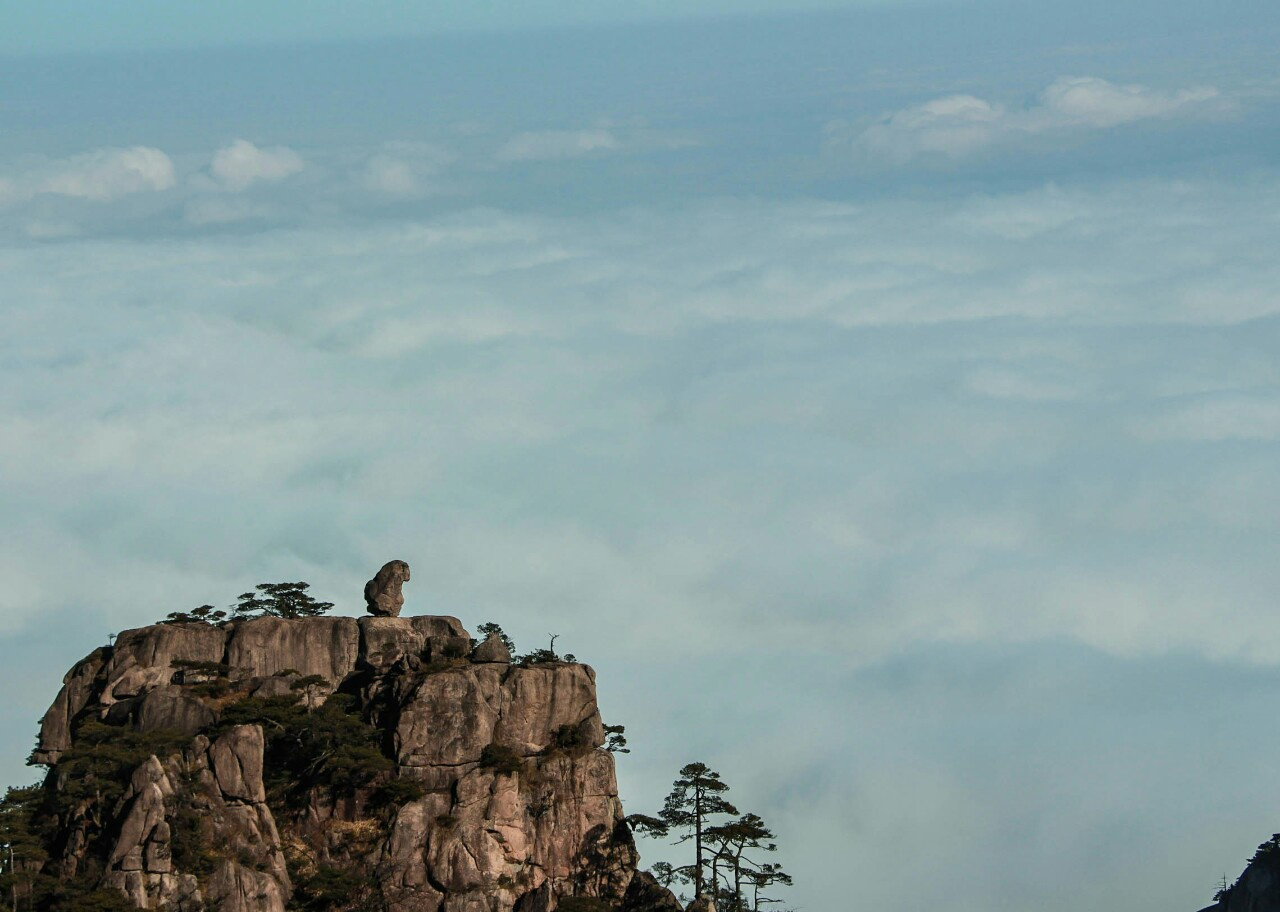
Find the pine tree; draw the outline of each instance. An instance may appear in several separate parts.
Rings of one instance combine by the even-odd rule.
[[[671,829],[687,831],[677,840],[677,844],[693,840],[695,844],[695,864],[676,869],[681,876],[693,882],[696,896],[704,891],[704,834],[712,815],[737,815],[737,809],[722,796],[730,787],[722,781],[719,773],[710,769],[706,764],[695,762],[682,767],[658,817]]]
[[[227,612],[215,609],[213,605],[204,604],[188,612],[172,612],[167,615],[166,619],[160,622],[164,624],[176,624],[203,623],[213,625],[220,624],[227,616]]]
[[[310,585],[305,582],[261,583],[254,588],[258,591],[242,593],[233,608],[237,617],[251,617],[265,615],[287,618],[312,617],[322,615],[334,607],[333,603],[316,601],[306,592]]]
[[[4,847],[0,859],[0,885],[15,910],[21,897],[24,904],[30,907],[38,873],[48,859],[42,840],[36,830],[36,817],[44,797],[43,789],[39,784],[27,787],[9,788],[0,802],[0,846]]]
[[[733,820],[707,829],[704,835],[708,843],[715,848],[712,863],[712,883],[718,885],[719,866],[723,863],[727,869],[725,877],[731,881],[731,895],[730,912],[741,912],[744,908],[743,901],[744,871],[749,872],[754,868],[754,863],[749,853],[757,851],[774,852],[777,846],[769,840],[776,838],[760,817],[751,812]]]

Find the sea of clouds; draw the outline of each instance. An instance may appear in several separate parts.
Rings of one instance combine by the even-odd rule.
[[[63,670],[113,632],[207,602],[224,605],[257,581],[305,579],[341,613],[360,613],[362,582],[387,558],[413,564],[406,610],[502,623],[524,650],[548,640],[597,666],[605,721],[627,724],[634,751],[618,760],[628,810],[654,812],[680,763],[705,759],[778,831],[798,908],[840,908],[848,897],[888,911],[1194,907],[1276,827],[1263,799],[1280,736],[1259,722],[1280,700],[1277,548],[1280,533],[1280,172],[1250,145],[1275,124],[1275,97],[1208,66],[1184,76],[1072,70],[980,90],[919,78],[851,111],[838,92],[777,149],[743,146],[745,109],[729,124],[589,109],[572,118],[477,119],[327,142],[267,130],[164,143],[142,129],[134,141],[12,153],[0,163],[0,494],[8,543],[1,552],[7,782],[23,782],[26,743]]]

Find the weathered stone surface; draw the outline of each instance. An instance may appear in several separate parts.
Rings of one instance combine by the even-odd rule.
[[[512,657],[509,649],[498,634],[492,633],[487,636],[485,640],[476,647],[471,656],[472,661],[480,663],[493,663],[510,664]]]
[[[261,617],[246,621],[238,621],[228,626],[231,632],[227,650],[227,664],[244,676],[268,677],[292,668],[304,675],[318,675],[336,685],[354,670],[359,652],[360,632],[355,619],[344,617],[322,617],[289,619],[273,617]]]
[[[130,788],[125,796],[125,800],[144,791],[147,787],[153,785],[159,788],[162,798],[169,798],[174,792],[172,783],[165,768],[158,758],[152,756],[135,770],[130,781]]]
[[[108,676],[114,676],[114,670],[129,664],[135,664],[146,667],[170,668],[174,660],[217,663],[221,661],[225,646],[225,635],[222,628],[202,623],[183,624],[157,624],[120,632],[115,641]]]
[[[553,734],[562,726],[584,727],[583,736],[592,748],[604,745],[605,737],[596,702],[594,673],[588,665],[550,663],[526,668],[512,668],[503,690],[499,711],[500,721],[494,733],[494,740],[526,754],[542,751],[550,745]]]
[[[165,811],[162,790],[154,783],[148,783],[129,803],[116,843],[108,859],[108,864],[115,864],[133,855],[137,855],[137,864],[123,866],[123,870],[141,870],[141,849],[149,839],[157,825],[164,821]]]
[[[683,907],[673,892],[664,887],[648,871],[639,871],[634,874],[626,891],[619,912],[683,912]]]
[[[64,678],[64,683],[53,704],[41,720],[39,740],[32,758],[34,763],[54,764],[62,753],[71,747],[71,722],[87,706],[94,694],[96,680],[106,664],[111,650],[100,648],[75,665]]]
[[[428,876],[425,856],[429,832],[439,826],[435,822],[438,817],[447,814],[450,803],[449,795],[438,793],[407,804],[399,809],[386,844],[383,862],[380,866],[383,889],[391,912],[436,912],[445,895],[436,888]]]
[[[208,889],[208,902],[220,912],[284,912],[287,894],[277,879],[266,873],[252,870],[232,861],[225,861],[210,878]]]
[[[211,744],[203,735],[194,739],[189,749],[164,761],[153,756],[136,769],[116,812],[115,838],[107,857],[102,884],[122,891],[138,908],[182,910],[246,910],[250,912],[283,912],[291,891],[276,823],[266,803],[262,779],[263,735],[257,725],[233,728]],[[199,829],[186,835],[186,840],[197,839],[210,858],[223,859],[202,894],[198,877],[174,869],[172,818],[181,804],[200,809],[184,825]]]
[[[502,673],[498,666],[464,666],[424,676],[410,692],[401,711],[395,733],[397,758],[401,765],[410,768],[446,766],[478,762],[483,748],[493,742],[499,714]]]
[[[117,638],[105,671],[105,685],[98,701],[106,706],[118,700],[137,696],[150,689],[168,684],[174,675],[173,661],[221,663],[224,655],[226,642],[224,630],[205,624],[164,624],[124,631]]]
[[[466,631],[456,618],[445,616],[422,616],[418,617],[367,617],[358,619],[361,633],[360,656],[362,661],[381,671],[385,671],[406,655],[429,659],[434,651],[442,653],[444,644],[455,642],[465,643],[464,650],[469,647],[469,638]]]
[[[224,798],[251,803],[266,802],[263,774],[264,735],[259,725],[241,725],[231,729],[216,740],[209,749],[209,755],[218,786]]]
[[[216,714],[199,699],[186,693],[180,686],[165,686],[148,691],[137,704],[134,717],[134,727],[141,732],[149,732],[161,730],[171,730],[192,736],[216,722]]]
[[[402,584],[410,579],[410,567],[404,560],[393,560],[386,563],[365,586],[364,595],[369,613],[376,616],[399,617],[404,603]]]

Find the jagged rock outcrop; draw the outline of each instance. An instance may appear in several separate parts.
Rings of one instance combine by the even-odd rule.
[[[116,807],[102,883],[122,891],[139,908],[166,908],[188,912],[210,907],[228,912],[283,912],[292,889],[274,816],[268,805],[262,776],[264,739],[260,726],[235,726],[211,742],[203,736],[195,738],[189,748],[164,759],[152,756],[136,769],[124,796]],[[185,863],[197,871],[209,868],[203,883],[196,873],[180,869]],[[175,834],[184,853],[175,859]]]
[[[54,764],[71,745],[71,730],[72,720],[79,716],[93,697],[96,683],[110,653],[110,649],[98,649],[74,666],[63,679],[63,685],[50,708],[42,718],[37,746],[30,761],[37,764]]]
[[[644,871],[637,871],[631,880],[620,907],[620,912],[684,912],[684,908],[672,892],[660,884],[652,874]]]
[[[490,663],[509,664],[512,660],[510,649],[497,633],[490,633],[483,642],[474,649],[471,656],[473,662]]]
[[[364,595],[369,613],[376,616],[399,617],[404,603],[402,584],[410,579],[410,567],[404,560],[393,560],[386,563],[365,586]]]
[[[668,912],[674,898],[655,883],[634,878],[638,856],[623,816],[590,666],[570,662],[516,663],[496,636],[477,646],[455,617],[374,617],[235,620],[222,626],[181,622],[128,631],[75,666],[43,721],[34,761],[54,765],[50,788],[71,788],[58,763],[83,757],[80,731],[119,731],[165,744],[135,767],[123,797],[104,810],[81,798],[60,819],[58,870],[66,877],[86,877],[126,894],[138,908],[220,912],[283,912],[293,894],[321,875],[372,893],[369,907],[394,912],[549,912],[569,895],[602,897],[633,912]],[[353,786],[298,766],[300,780],[272,783],[269,741],[261,724],[242,724],[248,706],[293,705],[298,713],[316,711],[328,699],[349,707],[378,748],[359,747],[344,764],[366,764],[373,772]]]

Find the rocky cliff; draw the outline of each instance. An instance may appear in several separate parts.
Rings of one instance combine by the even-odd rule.
[[[590,666],[554,659],[516,664],[496,636],[477,645],[454,617],[364,617],[257,618],[226,623],[168,623],[127,631],[74,666],[42,723],[33,762],[50,766],[45,807],[50,872],[64,881],[117,890],[139,908],[239,912],[327,909],[396,912],[546,912],[558,908],[679,909],[670,894],[636,869],[637,854],[622,811]]]
[[[1214,904],[1200,912],[1280,912],[1280,834],[1276,834],[1268,841],[1260,845],[1243,872],[1234,884],[1220,892]]]

